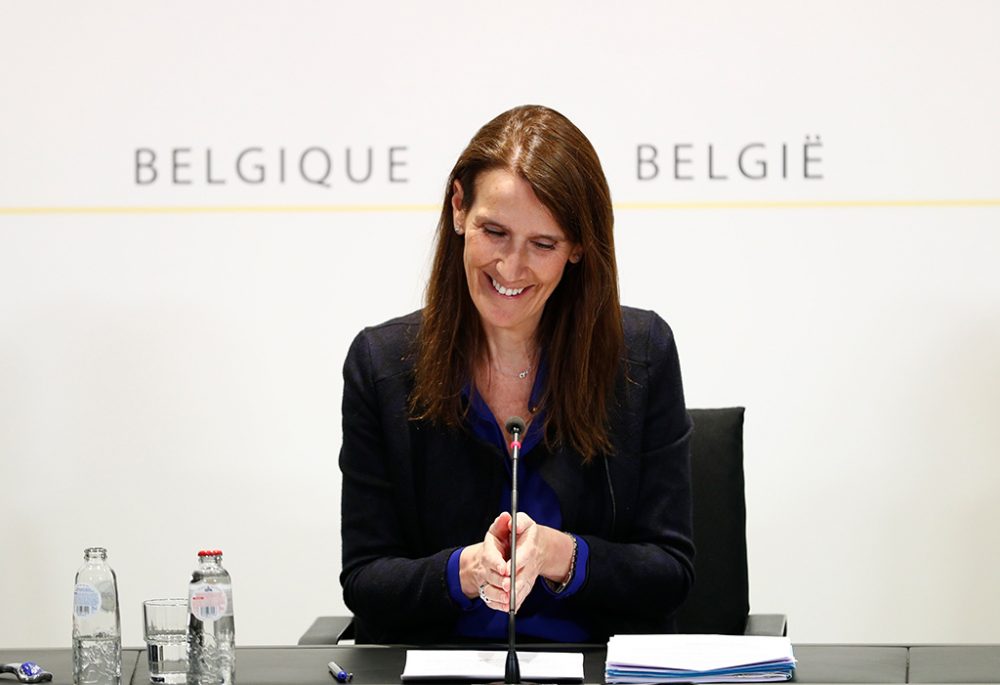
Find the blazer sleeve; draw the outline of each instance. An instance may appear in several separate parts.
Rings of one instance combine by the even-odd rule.
[[[346,603],[364,628],[368,638],[380,642],[390,642],[419,626],[430,632],[453,624],[458,610],[449,597],[446,581],[446,564],[454,547],[414,559],[415,534],[411,528],[417,512],[408,511],[407,480],[412,487],[412,470],[407,454],[394,454],[388,436],[393,432],[406,431],[405,400],[395,392],[386,392],[388,399],[380,397],[380,385],[385,382],[384,373],[373,364],[373,342],[368,331],[363,331],[353,342],[344,365],[343,438],[339,461],[342,474],[342,506],[341,510],[343,567],[340,578]]]
[[[638,454],[612,455],[609,459],[609,476],[619,469],[629,469],[636,484],[628,500],[615,503],[620,514],[634,508],[627,525],[616,531],[613,540],[597,536],[584,536],[590,548],[587,582],[574,599],[585,614],[602,616],[609,632],[641,632],[673,630],[672,614],[687,596],[694,581],[692,515],[689,443],[693,427],[685,406],[678,356],[672,332],[667,323],[649,311],[648,337],[644,347],[640,341],[636,365],[638,390],[629,401],[639,406],[627,407],[628,420],[623,424],[630,429],[641,430]],[[645,374],[640,368],[645,360]]]

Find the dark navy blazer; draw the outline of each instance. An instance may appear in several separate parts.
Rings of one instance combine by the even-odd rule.
[[[414,342],[421,322],[419,311],[362,331],[353,341],[344,368],[342,470],[342,583],[346,605],[354,612],[358,642],[407,643],[443,643],[455,641],[455,625],[461,611],[449,595],[445,578],[448,558],[455,549],[481,541],[496,513],[502,486],[509,480],[505,453],[466,430],[448,430],[408,418],[407,401],[412,385]],[[670,327],[653,312],[623,308],[626,354],[621,363],[608,425],[615,453],[583,464],[579,455],[564,447],[551,452],[539,444],[539,471],[559,499],[565,530],[585,539],[590,551],[584,586],[565,605],[596,639],[627,632],[672,632],[672,614],[686,596],[693,582],[693,556],[689,446],[692,425],[686,411],[676,347]]]

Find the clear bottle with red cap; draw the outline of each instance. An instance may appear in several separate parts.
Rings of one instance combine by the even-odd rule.
[[[222,565],[222,552],[218,550],[203,550],[198,553],[199,564],[193,573],[189,586],[188,667],[188,685],[233,685],[235,681],[235,633],[231,577]]]

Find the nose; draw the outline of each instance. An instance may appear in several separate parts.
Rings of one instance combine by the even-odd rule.
[[[498,273],[506,280],[510,282],[516,281],[521,277],[526,261],[522,249],[524,248],[512,247],[508,250],[499,256],[496,266]]]

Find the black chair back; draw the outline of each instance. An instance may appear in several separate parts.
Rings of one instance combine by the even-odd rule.
[[[691,444],[694,540],[696,546],[695,569],[696,578],[692,592],[676,614],[677,630],[682,633],[744,634],[749,610],[749,595],[746,528],[745,490],[743,464],[743,435],[744,407],[712,409],[693,409],[689,411],[695,426]]]

